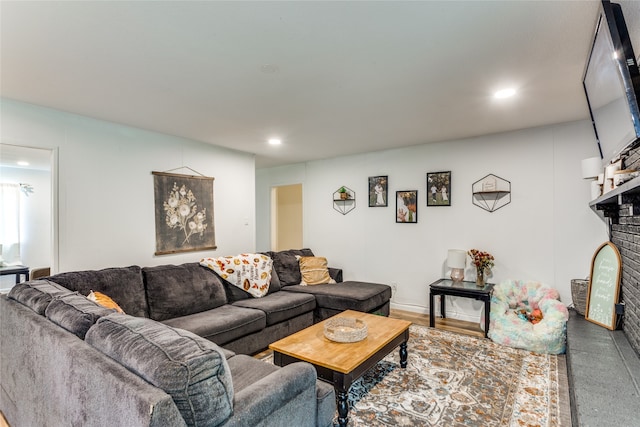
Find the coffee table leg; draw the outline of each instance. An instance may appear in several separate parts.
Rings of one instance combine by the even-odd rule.
[[[348,391],[341,390],[337,392],[337,396],[338,400],[337,402],[338,418],[338,422],[340,427],[346,427],[348,422],[348,416],[347,418],[349,408],[348,405]]]
[[[408,354],[407,347],[407,343],[406,341],[402,343],[401,343],[399,352],[400,358],[400,364],[402,368],[406,368],[407,364]]]

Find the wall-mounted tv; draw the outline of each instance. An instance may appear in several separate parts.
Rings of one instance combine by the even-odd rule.
[[[602,0],[597,19],[593,41],[583,76],[583,84],[601,156],[605,165],[618,156],[626,149],[636,145],[640,139],[640,110],[637,103],[640,98],[640,74],[620,5],[612,3],[608,0]]]

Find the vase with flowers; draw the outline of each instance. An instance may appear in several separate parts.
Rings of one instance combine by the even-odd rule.
[[[476,278],[476,283],[478,287],[484,287],[485,281],[485,274],[488,274],[494,265],[494,257],[490,254],[488,252],[480,251],[476,249],[472,249],[468,251],[468,255],[471,257],[472,263],[475,266],[477,275]]]

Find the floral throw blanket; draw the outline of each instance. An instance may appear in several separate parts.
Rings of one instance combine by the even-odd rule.
[[[266,255],[249,253],[250,254],[241,254],[234,256],[229,256],[214,258],[204,258],[200,260],[200,265],[207,267],[215,272],[226,281],[256,297],[261,297],[267,294],[271,278],[272,263],[272,259]]]

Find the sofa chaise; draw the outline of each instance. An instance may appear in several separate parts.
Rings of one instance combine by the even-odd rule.
[[[298,363],[279,368],[248,356],[267,347],[269,343],[295,332],[346,308],[388,315],[391,292],[387,285],[357,282],[342,282],[342,270],[328,269],[337,283],[302,287],[293,261],[298,256],[314,256],[309,249],[273,253],[273,271],[268,295],[254,299],[238,288],[231,286],[212,271],[196,263],[141,268],[137,266],[90,271],[67,272],[17,285],[8,295],[0,296],[0,408],[12,425],[121,425],[136,426],[175,425],[268,426],[291,425],[330,426],[336,409],[333,387],[318,380],[311,365]],[[85,298],[91,290],[107,294],[121,307],[125,315],[100,306]],[[197,388],[201,381],[218,394],[204,398]],[[176,380],[181,390],[197,389],[192,395],[175,396]],[[170,362],[175,360],[190,369],[179,370]]]

